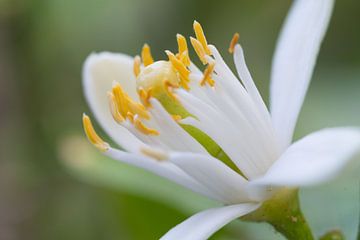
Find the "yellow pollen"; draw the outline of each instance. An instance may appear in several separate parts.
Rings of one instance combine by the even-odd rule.
[[[183,119],[182,118],[180,115],[179,115],[172,115],[173,120],[176,120],[174,121],[178,122]]]
[[[113,93],[111,92],[109,92],[108,95],[109,105],[111,113],[114,119],[117,123],[120,123],[124,121],[125,120],[124,118],[119,111],[115,97]]]
[[[176,58],[174,54],[167,50],[165,51],[173,67],[176,69],[180,76],[180,85],[186,89],[187,90],[189,90],[189,87],[187,83],[190,81],[189,78],[189,76],[190,72],[182,62]]]
[[[118,83],[113,86],[112,93],[114,97],[118,111],[121,115],[124,118],[128,117],[129,112],[133,115],[137,114],[138,115],[143,118],[148,119],[150,118],[150,116],[146,110],[146,108],[140,103],[135,102],[135,101],[124,92],[120,84]]]
[[[196,53],[201,61],[204,65],[208,62],[207,61],[205,57],[206,53],[201,43],[196,39],[192,37],[190,37],[190,40],[193,47]]]
[[[235,46],[238,42],[239,38],[239,33],[235,33],[233,36],[233,37],[230,43],[229,49],[228,50],[230,54],[231,52],[231,55],[234,51]]]
[[[134,123],[134,116],[131,112],[127,112],[126,116],[127,118],[127,120],[128,118],[130,122],[133,123]]]
[[[128,96],[126,96],[127,100],[128,106],[129,111],[133,114],[136,114],[143,118],[148,119],[150,119],[150,116],[146,110],[146,108],[140,103],[138,103],[134,101]]]
[[[113,86],[112,91],[116,104],[116,106],[118,107],[118,111],[125,119],[127,115],[128,110],[129,111],[127,102],[125,94],[120,84],[117,83]]]
[[[207,41],[205,36],[201,24],[196,21],[194,21],[193,26],[194,31],[197,39],[201,44],[202,45],[204,50],[207,55],[210,55],[211,53],[210,49],[208,47]]]
[[[137,55],[136,57],[135,55],[133,67],[133,71],[136,77],[138,76],[141,70],[140,65],[141,67],[141,60],[140,56]]]
[[[190,60],[188,52],[187,42],[184,36],[180,34],[178,34],[176,35],[177,39],[178,49],[179,59],[183,62],[185,66],[189,66],[190,64]]]
[[[152,92],[152,88],[148,89],[147,91],[145,90],[141,87],[138,89],[138,93],[140,98],[142,102],[145,106],[146,107],[151,107],[151,105],[149,101],[152,96],[151,94]]]
[[[166,92],[173,100],[177,100],[177,98],[175,94],[174,94],[172,90],[173,88],[177,88],[180,86],[175,85],[168,81],[164,81],[164,88]]]
[[[153,63],[154,62],[151,52],[150,48],[148,44],[144,44],[143,49],[142,47],[141,57],[143,61],[144,66],[147,66]]]
[[[168,157],[166,153],[162,151],[154,149],[152,148],[144,147],[140,149],[140,152],[147,156],[157,160],[159,161],[163,161],[167,159]]]
[[[91,122],[90,118],[84,113],[82,118],[84,130],[89,141],[96,147],[100,150],[103,151],[107,151],[109,148],[109,144],[105,142],[99,137],[95,131]]]
[[[147,135],[159,135],[159,132],[156,130],[148,127],[143,124],[140,119],[136,118],[134,118],[134,125],[136,128],[138,130],[144,134]]]
[[[216,63],[209,63],[203,74],[204,75],[202,81],[201,79],[200,85],[203,86],[207,83],[211,86],[213,87],[215,83],[215,82],[211,77],[212,74],[214,70],[215,64]]]
[[[188,51],[185,51],[181,53],[182,54],[178,53],[176,55],[177,59],[179,59],[186,67],[190,66],[190,59],[189,59],[188,63],[186,59],[188,58]]]

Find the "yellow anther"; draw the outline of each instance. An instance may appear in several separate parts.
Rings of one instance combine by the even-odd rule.
[[[190,60],[188,55],[188,51],[183,52],[181,54],[179,53],[176,54],[177,59],[179,59],[186,67],[190,66]]]
[[[110,147],[108,143],[104,142],[97,134],[94,129],[90,119],[84,112],[82,119],[83,123],[83,127],[87,137],[90,142],[100,150],[103,151],[107,151],[109,148]]]
[[[229,49],[228,50],[230,54],[231,52],[231,55],[234,51],[235,46],[238,42],[239,38],[239,33],[235,33],[233,36],[233,37],[230,43]]]
[[[134,101],[128,96],[126,96],[126,98],[128,106],[129,112],[130,112],[135,115],[136,114],[140,116],[141,118],[150,119],[150,116],[146,110],[146,108],[140,103],[138,103]]]
[[[114,97],[114,100],[116,104],[118,111],[121,115],[124,118],[128,117],[129,112],[134,115],[137,114],[141,117],[147,119],[151,118],[146,110],[146,109],[141,103],[137,103],[126,94],[119,83],[118,83],[113,86],[112,93]]]
[[[133,69],[134,75],[137,77],[139,74],[141,70],[140,65],[141,67],[141,60],[140,56],[136,55],[138,56],[135,56],[134,60]]]
[[[164,152],[153,148],[146,147],[142,147],[140,150],[140,152],[147,156],[157,160],[159,161],[163,161],[167,159],[168,159],[168,155]]]
[[[180,115],[179,115],[172,115],[173,120],[176,120],[174,121],[178,122],[183,119],[182,118]]]
[[[178,59],[177,59],[173,53],[167,50],[166,49],[166,54],[169,58],[170,61],[172,65],[178,72],[183,79],[188,82],[190,72],[182,62]]]
[[[203,78],[200,83],[201,86],[204,86],[207,82],[210,86],[214,86],[215,82],[211,77],[212,74],[214,70],[215,64],[216,63],[209,63],[203,74]]]
[[[111,113],[114,119],[117,123],[120,123],[124,121],[125,120],[124,118],[119,111],[115,97],[113,93],[111,92],[109,92],[108,95],[109,105]]]
[[[143,48],[142,49],[141,56],[144,66],[147,66],[153,63],[154,62],[151,52],[150,48],[148,44],[144,44]]]
[[[127,112],[126,116],[127,118],[127,120],[128,118],[130,122],[133,123],[134,123],[134,114],[130,113],[132,112]]]
[[[143,124],[140,119],[135,117],[134,120],[134,125],[138,131],[139,130],[141,132],[146,135],[159,135],[159,132],[156,130],[148,127]]]
[[[117,83],[113,86],[112,91],[116,104],[118,108],[118,111],[125,119],[127,115],[128,110],[129,111],[126,95],[121,86],[119,83]]]
[[[192,37],[190,37],[190,40],[193,47],[196,53],[201,61],[204,65],[208,62],[207,61],[205,57],[206,53],[201,43],[196,39]]]
[[[172,90],[173,88],[177,88],[180,86],[175,85],[168,81],[164,81],[164,88],[166,92],[173,100],[177,100],[177,98],[175,94],[174,94]]]
[[[207,41],[205,36],[201,24],[196,21],[194,21],[193,26],[194,31],[197,39],[201,44],[202,45],[204,50],[207,55],[210,55],[211,53],[210,49],[208,47]]]
[[[185,66],[189,66],[190,64],[190,58],[189,58],[187,42],[184,36],[180,34],[178,34],[176,35],[177,39],[178,49],[179,59],[183,62]]]
[[[190,88],[188,84],[189,80],[187,79],[186,79],[180,75],[180,81],[181,79],[180,83],[181,87],[188,91],[189,89],[190,91]]]
[[[138,89],[138,93],[140,98],[142,102],[145,106],[145,107],[149,107],[151,106],[150,101],[149,101],[152,96],[151,94],[152,92],[152,88],[151,88],[148,90],[147,91],[145,90],[141,87]]]

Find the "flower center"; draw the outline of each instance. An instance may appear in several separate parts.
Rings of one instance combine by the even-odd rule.
[[[203,73],[196,73],[203,78],[191,82],[191,64],[186,39],[181,35],[177,33],[178,52],[175,54],[167,50],[165,51],[168,57],[167,61],[163,60],[155,61],[151,54],[150,47],[145,43],[142,49],[141,55],[134,58],[133,70],[136,77],[136,89],[141,102],[138,102],[131,98],[123,89],[119,83],[115,83],[113,87],[108,94],[111,112],[115,121],[132,131],[135,135],[148,140],[152,138],[162,137],[158,128],[152,123],[151,98],[157,99],[168,113],[173,116],[174,120],[206,149],[209,154],[221,160],[230,167],[241,174],[240,171],[217,143],[205,133],[197,128],[180,122],[181,119],[188,117],[196,118],[196,116],[191,115],[180,102],[174,90],[180,88],[190,92],[192,90],[201,91],[205,86],[213,88],[216,84],[212,77],[215,67],[215,61],[210,58],[211,52],[201,26],[196,20],[193,25],[196,38],[190,38],[191,43],[196,53],[200,60],[206,67]],[[93,142],[104,149],[108,146],[102,143],[91,131],[87,131]],[[90,129],[91,123],[85,119],[83,124]],[[159,141],[154,139],[154,142]]]
[[[165,109],[171,114],[183,118],[189,116],[189,114],[182,106],[177,100],[173,92],[173,88],[179,88],[182,80],[178,73],[170,61],[161,60],[152,63],[141,70],[137,76],[136,86],[137,84],[137,90],[142,101],[146,105],[148,105],[147,98],[145,98],[149,95],[155,98],[160,101]]]

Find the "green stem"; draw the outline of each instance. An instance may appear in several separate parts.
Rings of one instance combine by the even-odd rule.
[[[241,219],[246,221],[259,222],[266,222],[270,224],[280,233],[290,240],[296,240],[300,239],[305,240],[314,240],[311,230],[302,213],[300,208],[298,194],[298,189],[282,189],[277,192],[272,198],[264,202],[260,208],[253,212],[249,214],[242,217]]]

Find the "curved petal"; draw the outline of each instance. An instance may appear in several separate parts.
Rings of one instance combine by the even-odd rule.
[[[280,158],[269,170],[264,177],[253,181],[253,183],[264,185],[291,186],[300,186],[315,185],[331,179],[337,176],[351,161],[352,157],[360,151],[360,128],[334,128],[332,129],[325,129],[311,134],[296,142],[288,148]]]
[[[238,204],[217,208],[209,209],[196,214],[186,220],[173,228],[163,236],[160,240],[200,240],[207,239],[213,234],[225,225],[231,221],[257,209],[261,205],[257,204]]]
[[[234,50],[234,54],[233,54],[235,66],[239,76],[247,91],[258,108],[264,119],[270,126],[271,122],[269,112],[257,88],[255,84],[248,68],[246,64],[245,59],[244,52],[240,44],[236,44]]]
[[[240,175],[219,160],[208,155],[189,153],[172,153],[169,160],[208,189],[215,195],[225,204],[229,204],[253,201],[249,198],[248,187],[248,181]]]
[[[332,10],[334,2],[333,0],[318,0],[314,1],[304,0],[297,0],[292,7],[283,27],[281,34],[279,38],[273,60],[271,79],[270,99],[271,111],[274,126],[281,144],[284,150],[290,144],[298,116],[312,75],[319,49],[327,28]]]
[[[154,159],[149,158],[139,154],[135,154],[126,152],[113,148],[109,148],[104,154],[115,160],[122,162],[141,168],[174,182],[195,192],[206,196],[215,200],[220,200],[214,195],[209,193],[209,191],[195,180],[184,172],[179,168],[173,164],[167,161],[158,161]]]
[[[113,81],[118,81],[129,95],[137,98],[135,82],[136,83],[132,68],[133,64],[133,59],[129,56],[122,54],[118,54],[106,52],[100,53],[92,53],[86,60],[83,67],[83,86],[86,99],[97,120],[108,135],[122,147],[129,151],[137,151],[138,147],[142,143],[126,129],[118,125],[113,119],[110,112],[108,103],[107,92],[111,90]]]

